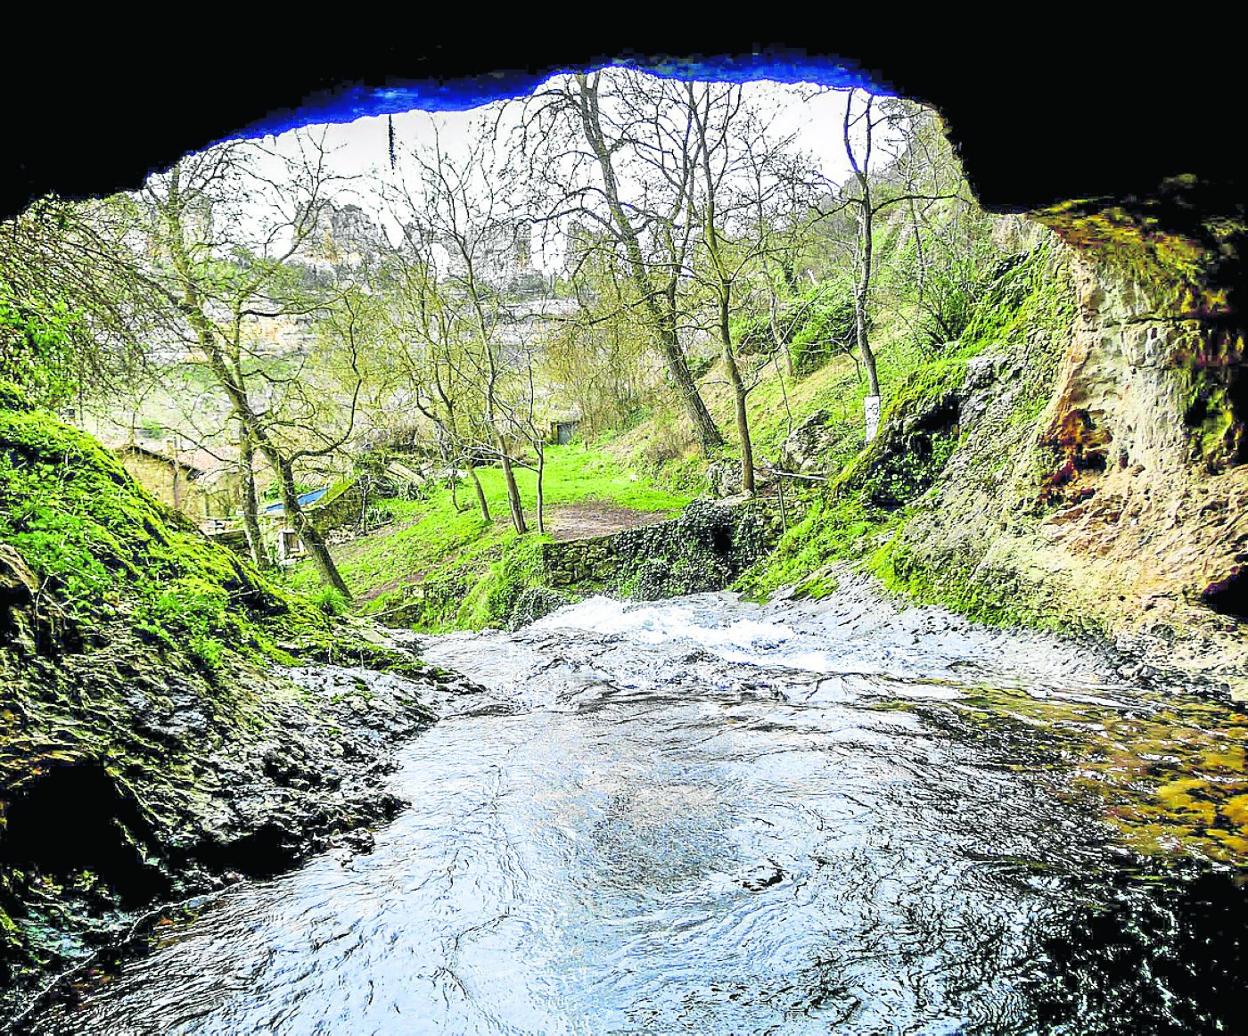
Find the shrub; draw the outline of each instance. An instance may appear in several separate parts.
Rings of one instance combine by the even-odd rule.
[[[0,379],[15,383],[37,404],[53,407],[59,405],[71,396],[77,384],[77,368],[72,339],[80,318],[61,302],[51,302],[37,297],[25,296],[19,298],[7,281],[0,279]]]
[[[849,351],[855,342],[856,326],[852,292],[847,284],[836,282],[831,287],[823,286],[815,293],[810,293],[802,302],[804,309],[800,318],[793,328],[789,342],[790,353],[794,367],[799,375],[806,375],[820,368],[834,356]]]
[[[340,590],[332,586],[322,586],[311,593],[310,598],[312,602],[320,611],[329,616],[337,616],[345,614],[349,608],[349,600]]]

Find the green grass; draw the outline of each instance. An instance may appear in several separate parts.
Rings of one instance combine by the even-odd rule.
[[[478,469],[493,521],[487,524],[481,517],[471,484],[461,485],[457,495],[461,510],[456,510],[449,489],[438,486],[425,500],[386,500],[382,505],[394,519],[393,524],[334,550],[335,559],[363,614],[378,615],[422,629],[477,628],[502,620],[512,598],[538,578],[536,548],[543,539],[536,532],[536,473],[517,468],[517,481],[532,533],[520,538],[510,526],[503,473],[499,468]],[[547,447],[544,487],[547,518],[561,506],[596,501],[641,512],[677,513],[693,498],[691,493],[664,489],[602,449],[574,444]],[[289,572],[290,585],[309,591],[318,584],[317,572],[306,561]]]
[[[864,443],[863,402],[868,393],[865,376],[851,355],[840,355],[806,376],[793,380],[784,375],[775,361],[754,356],[747,358],[754,375],[746,380],[754,386],[746,399],[755,458],[761,464],[774,463],[788,433],[816,412],[827,411],[840,434],[826,456],[831,470],[844,464],[860,451]],[[659,407],[654,414],[627,431],[601,441],[605,448],[625,465],[645,470],[660,484],[682,487],[696,494],[704,488],[705,463],[685,423]],[[908,325],[897,314],[883,316],[872,333],[878,371],[886,396],[928,359],[915,345]],[[739,457],[733,396],[721,364],[716,362],[700,380],[699,389],[726,441],[722,456]]]

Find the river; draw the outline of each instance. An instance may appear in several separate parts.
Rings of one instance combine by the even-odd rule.
[[[826,602],[756,606],[722,593],[651,604],[588,599],[520,631],[423,638],[422,657],[465,673],[486,689],[437,701],[443,720],[403,749],[394,789],[411,803],[364,854],[331,853],[274,880],[238,884],[186,920],[160,927],[152,949],[34,1022],[36,1033],[956,1033],[1233,1031],[1240,1023],[1248,910],[1229,834],[1207,852],[1223,806],[1165,825],[1153,811],[1168,768],[1197,767],[1215,784],[1214,763],[1191,763],[1174,744],[1240,746],[1239,715],[1217,706],[1171,716],[1158,692],[1130,685],[1107,655],[1036,634],[985,630],[931,608],[898,610],[854,583]],[[1242,777],[1242,753],[1224,765],[1226,781]]]

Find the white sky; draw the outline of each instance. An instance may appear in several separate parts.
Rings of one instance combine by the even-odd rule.
[[[797,147],[815,157],[827,178],[839,183],[849,175],[850,168],[843,149],[841,130],[846,94],[803,84],[784,84],[764,81],[744,84],[746,99],[773,107],[778,112],[772,124],[778,136],[796,132]],[[389,149],[389,120],[384,116],[362,118],[350,123],[308,128],[303,132],[324,130],[333,170],[342,175],[359,177],[355,200],[392,234],[398,229],[368,181],[373,177],[392,178]],[[433,113],[414,111],[392,116],[397,154],[401,172],[403,154],[415,146],[433,142],[435,128],[444,151],[453,154],[465,147],[485,107],[467,111]],[[559,263],[558,256],[534,254],[534,262],[550,270]],[[293,149],[294,130],[275,138],[279,150]]]

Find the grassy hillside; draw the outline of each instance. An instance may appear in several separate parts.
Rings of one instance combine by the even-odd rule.
[[[888,381],[880,437],[868,447],[850,456],[825,490],[812,494],[806,516],[789,530],[773,553],[744,575],[737,586],[751,597],[764,598],[784,586],[795,586],[799,595],[822,596],[836,588],[830,565],[843,560],[863,565],[891,588],[989,622],[1054,625],[1055,609],[1024,605],[1010,588],[974,585],[967,572],[910,563],[903,533],[908,521],[933,505],[929,497],[954,454],[966,447],[966,385],[972,360],[991,351],[1017,372],[1012,385],[1000,393],[1008,425],[980,431],[976,446],[986,459],[971,473],[977,482],[991,484],[1002,477],[1002,443],[1013,440],[1020,455],[1048,397],[1056,360],[1073,315],[1068,273],[1052,247],[1042,245],[1005,270],[975,310],[961,339],[920,363],[893,363],[898,379]]]
[[[787,376],[775,360],[749,356],[745,369],[755,371],[748,399],[751,433],[756,459],[765,465],[774,462],[784,440],[792,430],[817,411],[827,412],[841,435],[829,458],[830,464],[847,461],[864,445],[863,402],[867,394],[866,380],[852,354],[841,354],[807,375],[794,379]],[[661,483],[680,486],[695,492],[705,489],[705,462],[685,421],[670,406],[658,407],[635,427],[603,441],[605,448],[625,465],[645,472]],[[884,313],[873,334],[879,374],[887,393],[928,359],[917,347],[903,313]],[[720,362],[715,362],[699,380],[699,389],[726,440],[721,456],[739,457],[732,392]]]
[[[478,628],[505,620],[518,592],[534,582],[537,545],[544,539],[534,532],[519,538],[510,525],[502,472],[494,467],[478,470],[493,519],[488,525],[481,517],[471,486],[460,486],[457,511],[448,488],[436,486],[424,500],[386,500],[381,504],[394,520],[379,531],[334,549],[335,558],[363,613],[421,629]],[[692,492],[661,488],[651,478],[638,474],[605,449],[576,444],[547,448],[544,490],[548,523],[558,523],[560,507],[595,502],[642,514],[676,515],[692,498]],[[517,470],[517,479],[528,519],[533,525],[536,505],[536,476],[532,471]],[[315,590],[319,576],[307,561],[290,572],[289,583],[299,589]]]
[[[501,470],[487,467],[479,470],[494,521],[483,522],[470,486],[460,486],[458,511],[446,487],[437,487],[423,500],[381,502],[393,521],[376,532],[335,548],[333,554],[362,614],[423,630],[476,629],[505,622],[521,590],[541,583],[538,559],[542,538],[534,532],[519,538],[510,527]],[[668,401],[657,403],[643,419],[627,430],[603,436],[591,443],[548,448],[545,484],[548,527],[559,528],[560,507],[596,502],[639,513],[673,515],[706,490],[706,459],[699,451],[683,418]],[[791,379],[771,360],[758,367],[749,401],[756,456],[764,463],[774,462],[788,433],[811,415],[823,411],[839,434],[828,465],[846,464],[863,448],[863,401],[868,389],[854,358],[842,354],[803,378]],[[875,334],[879,368],[886,385],[898,385],[925,361],[902,319],[884,320]],[[739,450],[733,438],[733,403],[729,387],[717,363],[700,378],[700,390],[729,440],[719,456],[734,457]],[[318,594],[318,575],[306,561],[288,573],[292,587]],[[523,470],[516,474],[531,525],[535,506],[535,474]],[[817,491],[805,484],[789,487],[794,520]]]
[[[115,457],[90,436],[25,403],[17,393],[8,390],[0,401],[0,542],[13,548],[38,580],[41,600],[35,608],[61,638],[76,642],[109,621],[125,622],[161,649],[185,651],[210,675],[221,667],[232,653],[287,660],[273,638],[288,638],[296,632],[328,633],[325,621],[307,602],[270,584],[234,553],[205,539],[185,517],[161,504],[132,480]]]

